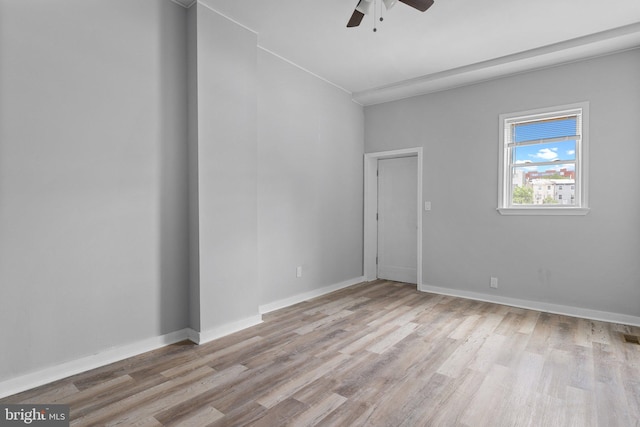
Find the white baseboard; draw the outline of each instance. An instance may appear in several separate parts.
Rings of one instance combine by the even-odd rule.
[[[263,314],[293,305],[311,299],[360,283],[365,281],[364,275],[352,279],[303,293],[290,297],[259,306],[259,312]]]
[[[150,338],[134,343],[105,350],[101,352],[43,369],[11,379],[0,382],[0,398],[5,397],[80,373],[93,369],[172,344],[185,340],[190,338],[188,328],[163,335]]]
[[[0,398],[5,397],[74,375],[150,351],[185,340],[189,340],[197,344],[202,344],[260,323],[262,322],[262,315],[258,315],[226,324],[215,328],[200,332],[187,328],[164,335],[143,340],[139,342],[113,348],[88,356],[77,359],[0,382]]]
[[[260,314],[204,331],[200,332],[187,328],[160,336],[146,339],[139,342],[113,348],[88,356],[0,382],[0,399],[5,397],[58,380],[150,351],[188,339],[198,344],[202,344],[261,323],[263,314],[336,291],[366,281],[362,276],[263,305],[259,307]],[[440,287],[423,284],[418,287],[420,291],[506,305],[545,312],[595,320],[635,326],[640,326],[640,317],[542,302],[519,299]]]
[[[262,323],[262,317],[259,313],[258,315],[253,316],[219,326],[214,328],[199,332],[192,330],[189,331],[189,339],[198,344],[202,344],[256,325]]]
[[[583,308],[536,301],[526,300],[486,294],[454,289],[440,287],[423,284],[418,287],[420,291],[469,299],[505,305],[544,312],[594,320],[634,326],[640,326],[640,317],[616,313],[607,312]]]
[[[260,307],[259,314],[200,332],[187,328],[160,336],[150,338],[134,343],[112,348],[87,356],[16,377],[0,381],[0,399],[9,396],[55,381],[131,357],[185,340],[189,340],[197,344],[202,344],[261,323],[262,319],[262,314],[335,291],[364,281],[364,277],[359,277],[343,282],[301,294],[265,305]]]

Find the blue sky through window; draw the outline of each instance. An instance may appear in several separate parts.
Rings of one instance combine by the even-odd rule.
[[[515,143],[525,141],[576,135],[576,126],[577,124],[575,116],[570,118],[549,120],[529,123],[517,124],[514,129],[513,140]]]
[[[525,166],[529,163],[546,162],[558,162],[558,165],[532,166],[528,169],[542,172],[548,170],[558,170],[561,168],[575,169],[573,164],[562,164],[563,161],[575,161],[576,145],[576,140],[562,141],[536,144],[532,145],[516,146],[512,148],[513,163]],[[513,141],[517,143],[519,142],[540,140],[550,138],[571,136],[576,135],[577,120],[574,116],[569,118],[550,120],[521,124],[516,125],[513,130]]]

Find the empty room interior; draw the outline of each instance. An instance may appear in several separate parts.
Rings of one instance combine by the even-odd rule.
[[[27,410],[60,404],[70,425],[161,425],[510,426],[640,426],[640,173],[640,33],[640,3],[636,0],[586,1],[347,0],[265,2],[257,0],[0,0],[0,407]]]

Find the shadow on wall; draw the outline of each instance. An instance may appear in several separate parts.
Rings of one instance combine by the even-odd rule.
[[[158,167],[159,191],[159,269],[160,302],[159,316],[160,334],[165,334],[188,327],[189,317],[188,299],[189,295],[188,186],[187,119],[187,10],[171,2],[158,2],[158,37],[157,44],[159,64],[158,97],[159,133],[158,137],[159,149]],[[182,20],[175,19],[175,14],[182,14]]]

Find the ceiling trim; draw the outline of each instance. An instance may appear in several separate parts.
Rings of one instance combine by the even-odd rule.
[[[254,30],[234,19],[213,8],[213,7],[205,3],[199,1],[199,5],[215,13],[223,18],[244,29],[256,35],[256,37],[259,36],[258,32]],[[196,0],[194,3],[197,2]]]
[[[323,77],[307,69],[284,57],[258,44],[258,48],[287,63],[311,75],[316,78],[325,82],[345,92],[349,95],[354,95],[350,91]]]
[[[354,93],[352,97],[354,101],[365,106],[372,105],[431,93],[477,83],[516,74],[606,55],[613,53],[640,47],[640,22],[546,46],[453,69],[406,80],[396,83]]]
[[[169,0],[171,1],[174,3],[175,3],[188,9],[189,8],[198,1],[196,0]]]
[[[257,43],[257,48],[307,73],[345,92],[351,96],[352,92],[321,76],[311,71],[288,59]],[[243,24],[224,14],[205,3],[201,2],[199,4],[235,24],[259,36],[259,33]],[[192,0],[170,0],[176,2],[180,1],[185,2]],[[197,3],[197,0],[193,0],[192,4]]]

